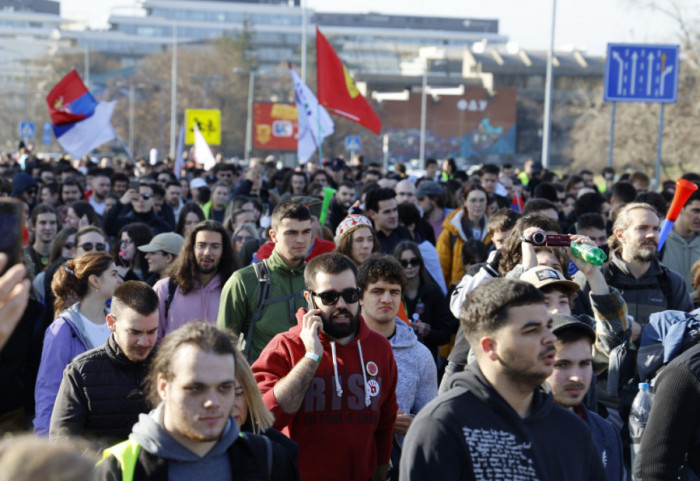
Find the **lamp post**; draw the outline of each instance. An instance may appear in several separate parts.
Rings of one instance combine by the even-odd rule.
[[[549,168],[550,146],[551,116],[552,88],[554,40],[555,32],[556,4],[556,0],[552,0],[552,19],[550,43],[547,59],[546,75],[545,96],[542,145],[542,156],[541,163],[544,168]]]
[[[177,121],[176,115],[177,109],[177,46],[178,42],[177,31],[177,23],[173,22],[173,43],[171,67],[171,104],[170,127],[170,141],[169,156],[174,159],[176,155],[177,139],[176,141]]]
[[[249,163],[252,151],[252,138],[253,116],[254,86],[255,87],[255,70],[246,70],[238,67],[234,67],[232,72],[249,75],[248,97],[247,104],[246,132],[245,137],[244,158],[246,163]]]
[[[419,56],[423,63],[422,91],[421,92],[421,115],[420,136],[419,159],[419,168],[424,171],[425,165],[425,145],[426,123],[427,97],[428,81],[429,65],[429,61],[433,59],[444,59],[446,54],[445,50],[435,47],[421,47],[419,50]]]

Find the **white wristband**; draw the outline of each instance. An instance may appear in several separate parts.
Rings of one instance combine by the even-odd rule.
[[[304,357],[312,360],[317,363],[320,363],[321,359],[321,355],[317,354],[313,352],[306,352]]]

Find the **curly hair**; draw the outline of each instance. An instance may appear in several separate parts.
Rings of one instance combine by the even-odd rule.
[[[511,233],[505,241],[501,251],[502,256],[500,261],[498,270],[500,275],[504,276],[522,261],[521,242],[520,238],[526,229],[532,227],[536,227],[546,232],[558,232],[559,228],[558,222],[541,214],[533,213],[521,217],[517,222]]]
[[[369,284],[378,282],[380,279],[392,283],[401,285],[402,294],[405,290],[406,284],[406,278],[403,269],[397,260],[393,257],[387,254],[379,253],[373,253],[365,260],[360,268],[358,275],[358,286],[361,290],[363,296],[365,290]]]

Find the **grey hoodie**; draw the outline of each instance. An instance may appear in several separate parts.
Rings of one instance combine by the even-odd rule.
[[[398,370],[398,379],[396,391],[398,405],[400,410],[409,414],[415,414],[430,401],[437,396],[437,369],[432,356],[427,347],[420,343],[412,328],[398,317],[395,321],[396,327],[396,332],[389,340],[391,345]]]
[[[227,452],[230,446],[238,439],[239,431],[237,424],[230,417],[221,438],[207,454],[201,457],[189,450],[173,438],[162,426],[163,414],[163,405],[161,404],[148,414],[140,414],[138,422],[134,425],[130,438],[139,443],[144,450],[168,461],[168,480],[173,481],[187,481],[195,479],[232,479],[232,471]]]

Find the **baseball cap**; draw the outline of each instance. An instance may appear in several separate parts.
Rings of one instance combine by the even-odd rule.
[[[567,293],[572,294],[580,289],[580,287],[576,282],[566,279],[562,273],[548,266],[536,266],[526,271],[519,279],[533,284],[536,288],[541,289],[548,286],[557,286],[563,288]]]
[[[208,186],[207,182],[203,179],[198,177],[191,180],[189,185],[191,190],[192,189],[205,187],[209,187]]]
[[[420,199],[424,198],[429,195],[434,196],[443,196],[444,192],[441,186],[437,182],[431,181],[425,181],[418,186],[416,190],[416,198]]]
[[[577,330],[587,336],[591,341],[591,343],[595,343],[596,339],[596,333],[592,327],[573,316],[564,314],[556,314],[552,315],[552,333],[556,335],[568,329]]]
[[[162,233],[153,237],[150,243],[138,247],[138,250],[145,253],[152,252],[163,251],[177,256],[182,249],[184,243],[184,239],[180,234],[170,232],[168,233]]]
[[[320,198],[313,196],[293,196],[291,199],[305,205],[309,210],[310,214],[315,217],[320,217],[322,205],[322,201]]]

